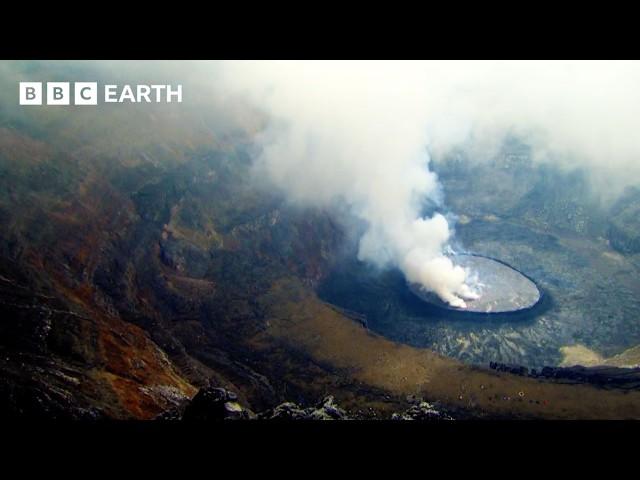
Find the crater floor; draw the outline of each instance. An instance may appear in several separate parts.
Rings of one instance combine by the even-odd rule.
[[[615,355],[640,343],[640,324],[637,320],[640,309],[640,265],[637,257],[623,257],[617,254],[603,241],[586,239],[575,236],[545,233],[517,223],[503,220],[485,220],[476,218],[468,224],[457,226],[457,235],[464,247],[485,256],[502,260],[519,271],[531,276],[544,294],[539,304],[533,308],[507,314],[509,319],[493,314],[480,319],[462,312],[441,308],[421,299],[408,287],[403,275],[396,271],[381,271],[357,262],[343,264],[319,287],[319,294],[322,299],[342,308],[365,316],[370,329],[396,341],[424,348],[471,363],[485,365],[491,362],[522,365],[532,368],[559,365],[563,360],[562,347],[581,344],[605,357]]]

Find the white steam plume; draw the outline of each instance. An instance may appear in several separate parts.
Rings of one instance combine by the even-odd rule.
[[[465,283],[466,272],[442,254],[450,236],[449,224],[440,213],[431,218],[421,218],[420,211],[426,199],[436,200],[439,192],[436,176],[428,169],[426,92],[413,64],[403,64],[393,68],[379,68],[378,64],[341,62],[335,63],[317,62],[235,63],[229,69],[230,79],[242,82],[241,88],[264,106],[273,120],[263,139],[263,150],[257,164],[270,180],[288,193],[290,199],[304,205],[327,205],[338,200],[346,202],[357,216],[366,221],[368,228],[360,242],[359,258],[380,265],[393,264],[398,266],[410,281],[420,284],[454,306],[465,307],[465,300],[475,295]]]

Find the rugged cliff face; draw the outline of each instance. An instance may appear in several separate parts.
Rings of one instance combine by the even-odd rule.
[[[37,111],[4,109],[0,118],[0,277],[2,318],[0,338],[3,412],[9,415],[151,417],[195,393],[198,387],[214,379],[221,384],[235,386],[255,401],[270,404],[279,400],[272,384],[251,366],[249,350],[238,342],[264,328],[265,313],[254,300],[281,276],[293,276],[312,286],[326,271],[343,233],[324,212],[301,212],[288,209],[279,197],[256,188],[250,177],[250,161],[246,150],[250,131],[218,132],[202,116],[170,110],[103,109],[69,115],[47,106]]]
[[[213,148],[182,152],[186,162],[163,162],[146,150],[136,151],[136,157],[120,163],[111,159],[102,162],[76,151],[64,151],[64,145],[35,140],[16,128],[5,126],[2,132],[3,197],[1,202],[2,246],[3,367],[17,384],[7,383],[5,397],[21,410],[19,395],[28,395],[23,366],[32,372],[29,381],[42,382],[42,394],[58,385],[60,398],[51,400],[89,408],[91,401],[78,398],[76,391],[86,389],[108,404],[107,397],[117,398],[116,405],[104,405],[106,415],[148,417],[166,407],[173,399],[194,394],[195,386],[214,375],[222,382],[242,382],[265,397],[273,396],[273,388],[261,375],[231,357],[235,339],[257,332],[264,314],[254,301],[279,276],[294,275],[310,285],[323,275],[342,235],[338,227],[323,212],[282,212],[282,201],[249,185],[249,160],[242,148],[226,150]]]

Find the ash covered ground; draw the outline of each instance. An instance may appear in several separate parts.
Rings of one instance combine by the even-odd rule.
[[[370,329],[398,341],[420,347],[427,347],[445,355],[476,364],[499,362],[536,368],[562,363],[562,347],[584,346],[604,357],[616,355],[640,343],[640,258],[635,240],[640,230],[639,222],[632,214],[638,211],[638,191],[631,189],[613,205],[604,205],[594,200],[587,178],[578,171],[562,172],[552,167],[531,164],[525,146],[511,144],[492,162],[475,166],[464,158],[449,158],[434,165],[442,181],[448,206],[457,214],[456,237],[458,249],[502,260],[535,280],[546,295],[545,305],[524,315],[495,318],[453,318],[420,302],[406,286],[400,273],[392,271],[381,272],[358,262],[352,262],[336,271],[320,288],[321,297],[342,307],[365,315]]]

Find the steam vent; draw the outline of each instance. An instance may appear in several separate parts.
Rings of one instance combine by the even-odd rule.
[[[444,309],[464,312],[488,314],[497,314],[523,311],[533,308],[541,299],[541,293],[536,284],[526,276],[503,262],[482,256],[470,255],[456,255],[452,260],[467,270],[471,278],[477,278],[478,284],[473,286],[481,296],[475,300],[466,300],[467,308],[460,308],[454,307],[442,301],[436,294],[425,291],[417,284],[410,284],[411,291],[425,301]]]

